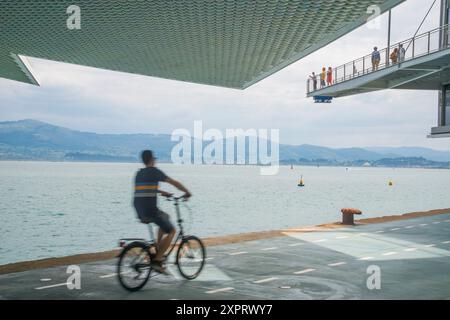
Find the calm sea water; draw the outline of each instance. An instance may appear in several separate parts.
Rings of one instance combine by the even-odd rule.
[[[450,170],[358,168],[307,167],[281,167],[278,176],[260,176],[258,167],[246,166],[181,166],[162,164],[161,168],[170,176],[183,182],[195,195],[189,203],[192,213],[182,208],[188,231],[201,237],[311,225],[340,220],[340,208],[349,206],[361,208],[365,218],[416,211],[450,207],[450,197],[448,193]],[[115,248],[120,237],[146,237],[148,232],[145,226],[138,223],[132,205],[132,181],[139,164],[93,163],[7,162],[0,162],[0,264],[34,259],[108,250]],[[172,214],[173,208],[170,203],[161,199],[160,204],[164,210]],[[297,184],[301,174],[305,177],[306,188],[298,188]],[[389,178],[395,182],[394,187],[388,187]]]

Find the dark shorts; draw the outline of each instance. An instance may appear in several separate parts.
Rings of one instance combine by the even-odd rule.
[[[169,233],[173,230],[176,229],[170,220],[170,216],[166,213],[158,209],[157,208],[157,212],[155,214],[145,215],[139,215],[139,218],[141,222],[146,224],[150,223],[154,223],[160,227],[164,232],[165,233]]]

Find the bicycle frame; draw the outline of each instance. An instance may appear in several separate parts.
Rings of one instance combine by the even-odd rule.
[[[172,252],[174,248],[175,248],[178,241],[183,239],[184,237],[184,230],[182,224],[183,220],[182,220],[179,206],[179,202],[180,198],[175,198],[177,197],[173,198],[175,209],[176,207],[177,224],[179,228],[179,230],[174,242],[173,242],[169,251],[167,254],[169,256]],[[152,226],[148,226],[151,228],[152,228]],[[170,199],[167,200],[171,201]]]
[[[130,291],[136,291],[142,288],[152,276],[151,273],[154,268],[152,265],[152,261],[158,253],[158,245],[154,236],[153,225],[149,223],[150,240],[133,238],[121,239],[121,243],[123,243],[122,250],[118,257],[119,259],[117,265],[118,275],[120,284],[126,289]],[[171,259],[173,264],[177,267],[182,277],[188,280],[192,280],[198,277],[204,266],[206,253],[205,248],[201,240],[197,237],[190,235],[185,235],[180,210],[180,202],[183,197],[170,197],[167,199],[174,202],[176,212],[177,224],[179,229],[176,238],[170,245],[170,249],[167,254],[167,256],[173,253],[176,246],[177,247],[175,259]],[[199,245],[194,248],[199,248],[201,256],[192,253],[191,249],[191,241],[195,242]],[[192,274],[192,268],[184,268],[189,261],[200,262]],[[127,278],[134,282],[134,284],[129,284]],[[130,273],[131,278],[122,275]],[[156,273],[166,273],[157,269]],[[184,247],[185,242],[189,248]],[[131,243],[126,243],[126,240],[131,241]],[[137,253],[135,249],[139,250]]]
[[[172,243],[169,251],[166,255],[170,255],[176,246],[178,242],[184,238],[184,231],[182,223],[183,221],[181,217],[181,215],[179,205],[179,201],[181,198],[172,197],[174,198],[169,198],[168,201],[174,201],[174,205],[176,209],[177,223],[179,231],[178,232],[174,242]],[[148,243],[149,248],[150,247],[157,244],[156,238],[155,238],[153,230],[153,227],[151,223],[148,224],[150,236],[150,240],[143,239],[139,238],[126,238],[120,239],[121,242],[140,241]],[[122,243],[120,246],[123,247]]]
[[[174,201],[174,205],[176,209],[177,224],[179,229],[174,241],[171,245],[170,249],[167,255],[170,255],[176,246],[179,241],[185,237],[182,222],[183,222],[180,211],[179,204],[181,197],[171,197],[166,200],[170,201]],[[154,235],[152,223],[149,223],[148,225],[150,236],[150,240],[139,238],[124,238],[120,239],[119,246],[123,248],[127,242],[139,241],[147,243],[149,248],[157,245],[157,240]]]

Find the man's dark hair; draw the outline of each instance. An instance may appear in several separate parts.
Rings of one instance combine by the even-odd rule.
[[[145,165],[148,165],[151,161],[155,159],[151,150],[144,150],[143,152],[142,150],[141,156],[142,160]]]

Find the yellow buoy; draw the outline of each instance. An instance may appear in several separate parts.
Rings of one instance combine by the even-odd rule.
[[[388,184],[389,186],[393,186],[393,181],[391,180],[389,180]]]

